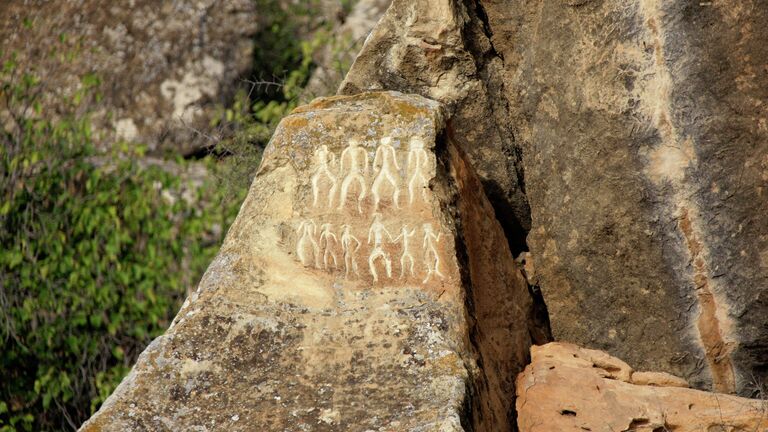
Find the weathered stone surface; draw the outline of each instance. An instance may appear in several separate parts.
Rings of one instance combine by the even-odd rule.
[[[214,0],[159,2],[152,0],[135,0],[105,3],[91,0],[52,1],[36,0],[9,0],[0,7],[0,38],[5,59],[14,54],[20,71],[32,71],[41,78],[45,91],[42,115],[49,117],[72,110],[60,102],[69,99],[82,87],[81,77],[92,73],[102,81],[97,89],[103,96],[94,119],[99,129],[96,140],[106,146],[118,140],[146,143],[156,153],[164,150],[184,154],[208,143],[194,129],[206,129],[216,106],[226,104],[251,67],[252,37],[256,30],[256,3],[250,0],[218,1]]]
[[[766,31],[762,24],[768,17],[768,3],[758,1],[666,2],[655,0],[562,1],[550,0],[535,2],[444,0],[439,2],[396,0],[368,41],[341,89],[343,93],[372,87],[417,92],[445,102],[450,111],[450,124],[481,175],[515,251],[531,250],[525,257],[530,283],[541,288],[549,310],[554,338],[605,350],[643,368],[682,375],[695,387],[752,395],[755,382],[768,382],[768,224],[762,215],[768,214],[768,85]],[[504,210],[530,206],[530,221],[525,213]],[[522,158],[505,159],[503,155],[523,153]],[[507,193],[494,195],[494,184]],[[530,226],[526,243],[520,240]]]
[[[493,49],[474,18],[470,16],[463,4],[454,0],[424,1],[395,0],[369,37],[340,88],[339,94],[353,94],[365,90],[389,89],[420,94],[439,101],[446,105],[451,115],[451,128],[457,131],[456,141],[465,150],[482,180],[487,194],[493,202],[515,253],[524,250],[524,231],[530,227],[530,213],[523,194],[521,155],[511,132],[503,92],[503,84],[494,72],[500,70],[502,64],[499,59],[489,55]]]
[[[571,344],[551,343],[546,345],[532,347],[532,362],[517,378],[517,393],[518,427],[521,432],[546,431],[639,432],[643,431],[654,432],[666,431],[685,432],[717,431],[750,432],[768,428],[768,402],[677,387],[664,387],[660,382],[653,386],[639,384],[635,378],[640,372],[633,372],[621,361],[599,351],[585,349]]]
[[[761,215],[767,214],[768,158],[768,87],[766,31],[759,23],[768,18],[768,3],[731,1],[686,3],[639,0],[588,2],[572,6],[556,0],[517,10],[486,5],[495,45],[504,58],[521,58],[518,63],[505,64],[507,90],[525,152],[526,191],[533,219],[529,244],[549,309],[554,337],[604,349],[646,369],[662,370],[686,377],[694,386],[751,394],[754,381],[768,380],[768,267],[763,259],[768,246],[768,225]],[[531,39],[531,46],[513,42],[515,35]],[[532,26],[512,27],[511,22],[526,22]]]
[[[220,251],[196,291],[183,306],[170,329],[147,348],[132,371],[94,417],[82,427],[82,431],[175,430],[366,431],[370,430],[425,431],[505,431],[514,429],[514,379],[526,364],[530,342],[531,301],[526,285],[485,196],[462,153],[443,133],[444,114],[438,103],[420,97],[391,93],[369,93],[356,96],[320,99],[284,118],[274,135],[249,194]]]
[[[354,5],[348,15],[344,16],[343,22],[334,28],[328,44],[317,52],[314,59],[316,66],[311,75],[309,80],[302,93],[302,99],[308,101],[315,98],[335,94],[345,75],[354,61],[364,42],[390,4],[392,0],[359,0]]]

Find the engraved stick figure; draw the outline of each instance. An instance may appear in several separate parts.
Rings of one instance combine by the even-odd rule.
[[[359,146],[358,140],[350,139],[348,143],[348,147],[344,149],[341,155],[339,170],[339,176],[344,175],[345,166],[347,166],[348,170],[341,185],[341,195],[340,199],[339,210],[343,209],[349,190],[350,185],[355,181],[360,189],[357,201],[358,212],[362,214],[361,203],[366,195],[366,183],[364,175],[368,176],[368,155],[365,149]],[[360,167],[362,161],[362,169]]]
[[[435,274],[441,278],[445,278],[439,269],[440,258],[435,244],[440,242],[441,232],[435,234],[432,227],[428,222],[423,225],[424,237],[423,244],[425,264],[427,268],[427,275],[423,282],[424,284],[430,279],[433,274]]]
[[[320,247],[324,250],[323,255],[323,268],[328,270],[328,257],[331,256],[333,263],[333,269],[338,267],[337,257],[334,249],[338,241],[336,235],[331,231],[332,227],[331,223],[326,223],[321,226],[321,231],[319,239],[320,241]]]
[[[335,161],[335,156],[329,152],[326,145],[321,145],[315,152],[315,163],[316,167],[311,180],[313,195],[313,207],[317,205],[319,194],[320,181],[325,177],[332,184],[328,193],[328,207],[332,206],[333,199],[335,195],[337,187],[337,179],[335,175],[333,175],[329,167],[329,154],[332,165]]]
[[[358,268],[355,255],[361,246],[361,242],[354,236],[350,232],[350,225],[344,225],[341,240],[341,244],[344,257],[345,271],[345,277],[348,277],[351,269],[355,274],[359,276]],[[353,242],[357,244],[353,247]]]
[[[411,276],[414,276],[414,259],[409,249],[409,238],[415,235],[417,229],[413,229],[409,233],[407,225],[403,225],[400,233],[394,240],[394,242],[398,242],[402,238],[402,253],[400,259],[400,263],[401,269],[400,276],[401,280],[405,275],[406,265],[406,261],[410,262],[409,263],[409,271]]]
[[[426,172],[429,172],[429,157],[427,153],[424,149],[424,143],[422,139],[418,137],[413,137],[410,141],[410,148],[407,160],[407,170],[410,175],[410,179],[408,185],[409,201],[409,205],[413,204],[417,188],[421,188],[422,196],[425,203],[427,200],[427,186],[428,180]]]
[[[372,185],[372,194],[374,198],[374,211],[378,210],[378,206],[380,199],[380,192],[383,182],[389,183],[394,190],[393,195],[393,201],[396,208],[399,208],[398,199],[400,190],[397,185],[397,180],[393,172],[399,171],[399,167],[397,161],[395,149],[391,145],[391,137],[385,137],[380,140],[380,144],[376,151],[373,163],[374,172],[378,166],[378,171]]]
[[[310,246],[312,251],[312,256],[314,260],[314,266],[318,269],[319,248],[315,238],[316,226],[313,220],[305,220],[298,227],[297,232],[300,236],[296,246],[296,253],[303,266],[311,265],[307,262],[309,259],[306,254],[307,247]]]
[[[378,276],[376,271],[375,264],[377,259],[383,259],[385,266],[387,277],[391,278],[391,261],[388,255],[383,249],[383,237],[385,233],[392,243],[392,236],[381,222],[381,215],[377,213],[373,217],[373,222],[369,230],[368,237],[368,244],[370,244],[373,238],[373,246],[368,261],[370,271],[373,277],[374,282],[378,281]]]

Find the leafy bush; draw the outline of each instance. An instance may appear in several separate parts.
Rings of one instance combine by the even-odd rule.
[[[237,205],[219,206],[222,197],[214,193],[204,196],[198,191],[214,191],[218,188],[188,187],[179,175],[141,162],[142,149],[124,147],[112,157],[97,154],[92,144],[92,131],[86,114],[57,116],[42,111],[36,96],[42,92],[39,80],[29,73],[19,72],[11,59],[0,70],[0,276],[0,432],[74,429],[90,416],[117,385],[146,345],[166,329],[189,288],[193,287],[218,248],[222,230],[213,233],[212,226],[226,227],[237,211]],[[75,113],[81,112],[99,79],[87,75],[70,102]],[[183,172],[188,162],[178,161],[173,165]],[[228,202],[237,204],[241,197],[233,197]]]

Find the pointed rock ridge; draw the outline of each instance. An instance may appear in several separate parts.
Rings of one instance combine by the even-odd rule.
[[[490,72],[501,70],[501,59],[494,55],[493,47],[478,26],[470,25],[477,22],[477,17],[460,2],[453,0],[394,0],[367,40],[339,89],[339,94],[353,94],[368,90],[394,90],[419,94],[441,102],[447,107],[454,129],[462,133],[456,137],[457,144],[465,151],[482,181],[486,193],[493,203],[515,255],[525,250],[525,234],[530,226],[530,215],[522,181],[521,155],[509,124],[501,77]]]
[[[532,362],[517,378],[517,393],[518,427],[521,432],[538,431],[648,432],[757,431],[768,427],[768,402],[684,388],[686,381],[668,374],[645,372],[633,372],[627,364],[602,352],[563,343],[551,343],[532,347]]]
[[[768,4],[759,1],[667,2],[656,0],[546,0],[535,2],[452,0],[395,0],[372,34],[339,91],[346,92],[375,87],[420,93],[445,103],[451,112],[454,129],[481,177],[512,245],[521,236],[529,282],[544,294],[554,338],[604,350],[642,368],[680,375],[695,387],[754,396],[759,383],[768,381],[768,224],[763,215],[768,214],[768,91],[766,27]],[[515,231],[513,201],[530,206],[530,231]],[[498,195],[493,190],[508,180],[519,186],[520,195]],[[512,160],[511,169],[501,169],[500,162]]]
[[[279,124],[248,195],[218,254],[200,283],[198,290],[186,301],[169,330],[146,349],[129,375],[81,431],[195,430],[460,431],[514,431],[514,378],[526,365],[530,342],[529,318],[531,302],[524,279],[513,258],[493,211],[462,153],[444,134],[444,111],[438,103],[419,96],[386,92],[320,99],[297,109]]]

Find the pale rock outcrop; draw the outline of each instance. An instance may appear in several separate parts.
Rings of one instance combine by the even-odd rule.
[[[461,152],[444,133],[444,112],[438,103],[418,96],[395,93],[368,93],[355,96],[320,99],[297,109],[279,125],[239,215],[196,292],[185,303],[169,330],[146,349],[129,375],[95,415],[80,429],[88,432],[153,430],[314,431],[510,431],[514,426],[514,379],[526,364],[531,340],[531,301],[527,286],[477,180]]]
[[[653,373],[633,372],[627,364],[600,351],[581,348],[575,345],[562,343],[550,343],[546,345],[531,347],[532,362],[517,378],[517,401],[518,427],[521,432],[547,431],[638,432],[661,432],[665,431],[686,432],[716,431],[747,432],[761,431],[768,427],[768,400],[754,400],[684,388],[684,379]]]
[[[448,0],[395,0],[365,45],[340,90],[342,94],[374,88],[416,92],[443,102],[449,109],[451,125],[482,179],[514,252],[531,251],[524,257],[530,283],[544,294],[554,338],[604,350],[642,368],[667,372],[684,377],[695,387],[754,396],[757,382],[768,382],[768,226],[763,215],[768,214],[768,88],[766,26],[768,3],[759,1],[669,2],[654,0],[544,0],[535,2]]]

